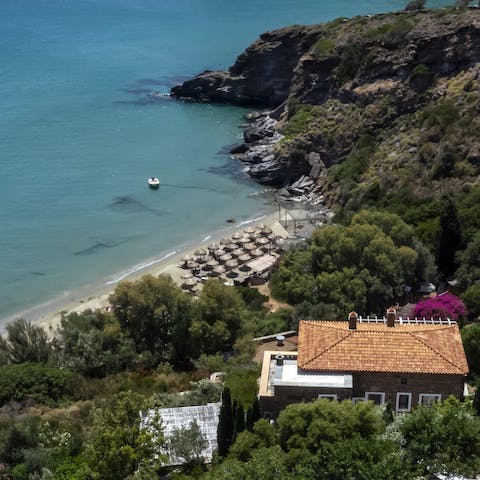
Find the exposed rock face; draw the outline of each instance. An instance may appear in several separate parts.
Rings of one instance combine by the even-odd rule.
[[[290,27],[265,33],[243,53],[238,58],[234,65],[226,72],[215,72],[207,71],[179,86],[174,87],[171,92],[173,96],[195,100],[230,103],[249,106],[277,106],[287,98],[295,68],[300,58],[318,37],[321,27],[315,26]]]
[[[386,134],[386,144],[393,133],[385,131],[401,118],[405,118],[404,129],[417,117],[407,118],[424,108],[432,101],[454,91],[453,87],[442,81],[474,67],[480,62],[480,9],[470,8],[379,15],[337,21],[315,26],[296,26],[265,33],[241,55],[227,72],[205,72],[171,90],[173,96],[189,99],[276,108],[267,115],[257,118],[245,132],[243,144],[232,152],[250,167],[250,175],[259,181],[277,187],[290,186],[302,176],[308,175],[322,185],[326,186],[325,169],[342,162],[359,147],[357,142],[367,133],[379,138]],[[432,128],[427,140],[433,145],[430,162],[437,162],[435,155],[441,156],[440,136]],[[416,158],[422,137],[401,152],[400,156],[410,155],[409,162]],[[464,147],[472,164],[479,162],[478,143]],[[474,84],[469,91],[475,90],[476,73],[471,73]],[[452,100],[458,110],[463,108],[460,101]]]

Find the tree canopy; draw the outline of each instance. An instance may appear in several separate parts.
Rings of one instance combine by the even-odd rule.
[[[315,231],[312,236],[311,243],[291,250],[271,280],[272,292],[276,297],[296,305],[308,302],[312,313],[320,313],[326,318],[336,318],[345,316],[352,309],[364,314],[381,312],[388,306],[402,296],[406,285],[415,285],[434,276],[433,260],[413,235],[413,230],[396,215],[382,212],[363,211],[353,216],[349,226],[332,225],[324,227]]]

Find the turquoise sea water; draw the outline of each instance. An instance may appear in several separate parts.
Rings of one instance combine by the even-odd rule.
[[[218,151],[226,145],[240,141],[243,109],[229,107],[189,104],[148,95],[152,92],[168,92],[171,86],[203,70],[229,67],[237,55],[263,31],[291,24],[315,23],[343,16],[400,9],[405,1],[247,0],[240,2],[227,0],[2,0],[0,20],[0,249],[0,325],[13,315],[56,296],[68,296],[72,290],[93,282],[113,282],[149,259],[154,261],[188,241],[197,241],[225,224],[226,217],[247,220],[269,209],[260,198],[250,195],[262,189],[243,175],[242,167]],[[155,193],[146,187],[146,177],[157,175],[163,184]]]

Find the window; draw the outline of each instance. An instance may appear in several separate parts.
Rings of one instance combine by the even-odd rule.
[[[365,400],[370,401],[378,405],[383,404],[385,400],[385,393],[383,392],[366,392],[365,396]]]
[[[411,409],[411,393],[397,393],[396,407],[396,411],[399,412],[409,412]]]
[[[331,400],[337,400],[337,395],[335,394],[318,394],[318,399],[323,398]]]
[[[430,407],[435,403],[440,401],[441,399],[441,395],[439,394],[420,394],[419,399],[419,404],[422,405]]]

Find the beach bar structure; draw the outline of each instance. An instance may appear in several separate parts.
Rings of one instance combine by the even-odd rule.
[[[278,257],[271,255],[267,254],[257,258],[247,263],[248,267],[251,269],[252,273],[250,276],[250,281],[253,285],[257,285],[265,282],[272,270],[278,260]]]

